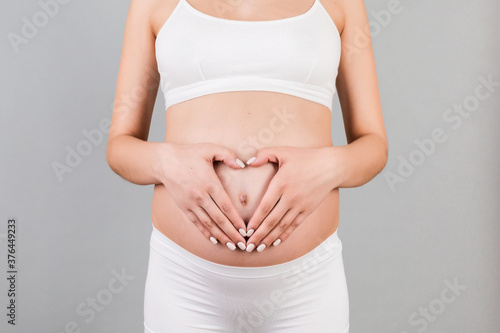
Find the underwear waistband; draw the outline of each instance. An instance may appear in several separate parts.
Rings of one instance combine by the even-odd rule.
[[[309,252],[300,257],[284,263],[266,266],[252,267],[233,266],[216,263],[200,257],[190,252],[178,245],[153,226],[150,242],[150,246],[157,251],[163,256],[179,263],[179,259],[188,261],[201,268],[214,273],[227,276],[243,278],[260,278],[273,276],[296,270],[310,270],[317,266],[325,264],[339,257],[342,251],[342,243],[338,235],[337,230],[319,245]]]

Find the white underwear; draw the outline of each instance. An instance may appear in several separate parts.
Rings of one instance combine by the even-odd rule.
[[[342,257],[342,244],[336,232],[313,250],[301,257],[282,264],[259,267],[245,267],[222,265],[204,259],[189,252],[172,241],[153,226],[150,244],[150,252],[144,299],[144,321],[145,333],[187,333],[210,332],[243,333],[302,333],[306,332],[323,333],[349,333],[349,306],[348,293]]]

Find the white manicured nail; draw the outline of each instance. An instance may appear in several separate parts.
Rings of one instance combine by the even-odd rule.
[[[213,244],[217,244],[217,239],[215,237],[211,236],[210,239],[210,240]]]
[[[236,247],[233,243],[229,242],[227,242],[226,245],[231,251],[233,251],[237,248]]]
[[[253,157],[249,159],[246,163],[248,165],[255,161],[256,159],[256,157]]]
[[[252,252],[255,246],[253,243],[251,243],[247,246],[246,251],[248,252]]]
[[[266,247],[266,245],[264,244],[262,244],[258,246],[257,249],[258,252],[262,252]]]
[[[249,237],[254,233],[254,229],[251,229],[247,231],[246,236]]]
[[[246,248],[245,244],[243,242],[239,242],[237,243],[238,247],[242,250],[245,250]]]
[[[248,236],[247,235],[244,229],[239,229],[239,233],[244,237]]]
[[[277,246],[281,243],[281,239],[277,239],[273,244],[273,246]]]
[[[245,168],[245,164],[241,161],[242,160],[236,159],[236,162],[241,168]]]

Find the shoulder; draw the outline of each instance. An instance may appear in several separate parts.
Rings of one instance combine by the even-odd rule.
[[[347,26],[351,24],[358,24],[362,22],[368,23],[364,0],[319,0],[337,26],[338,29],[341,35]]]
[[[179,0],[130,0],[129,16],[136,17],[137,19],[141,19],[144,23],[148,25],[154,35],[156,36],[158,32],[175,8],[179,2]]]
[[[152,8],[152,12],[150,16],[151,18],[151,25],[155,35],[156,36],[159,31],[168,19],[178,4],[180,0],[146,0],[153,3]]]

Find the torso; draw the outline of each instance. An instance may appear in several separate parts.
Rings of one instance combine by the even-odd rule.
[[[245,161],[254,156],[259,147],[271,146],[324,147],[331,146],[331,112],[323,105],[287,94],[259,91],[239,91],[218,93],[202,96],[173,105],[167,110],[166,117],[167,124],[165,142],[189,144],[209,142],[221,145],[233,150],[241,160]],[[157,184],[154,188],[152,207],[152,220],[155,227],[173,241],[190,252],[209,261],[232,266],[264,266],[282,263],[302,256],[317,246],[337,229],[339,220],[338,208],[339,204],[338,189],[332,190],[313,213],[295,230],[287,240],[277,247],[270,247],[263,252],[230,251],[221,244],[214,245],[206,239],[177,206],[164,185]],[[257,168],[249,167],[239,170],[231,169],[220,162],[213,165],[226,191],[245,222],[249,220],[264,194],[269,182],[278,169],[272,162]],[[311,6],[312,1],[302,1],[292,8],[284,1],[278,1],[274,4],[261,5],[254,1],[255,5],[246,0],[231,10],[221,11],[212,1],[188,0],[192,6],[208,15],[239,20],[271,20],[300,15]],[[179,0],[161,3],[152,19],[155,31],[159,30]],[[337,16],[331,16],[341,32],[341,11],[332,3],[321,0],[328,13],[335,12]],[[244,193],[247,202],[242,203],[240,197]],[[226,1],[218,0],[219,5]]]

